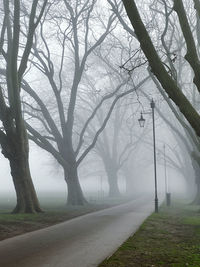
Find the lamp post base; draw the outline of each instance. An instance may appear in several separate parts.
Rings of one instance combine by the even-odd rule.
[[[155,213],[158,213],[158,198],[155,198]]]

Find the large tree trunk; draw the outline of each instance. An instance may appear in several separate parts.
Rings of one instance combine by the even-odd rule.
[[[84,196],[82,191],[78,177],[77,166],[74,164],[64,168],[65,180],[67,184],[68,189],[67,204],[70,205],[83,205],[87,204],[87,201]]]
[[[29,152],[28,141],[27,137],[26,130],[22,123],[20,131],[20,135],[18,136],[14,128],[8,132],[7,130],[7,135],[3,135],[1,140],[2,154],[8,159],[10,164],[11,172],[16,192],[17,199],[17,203],[13,213],[32,213],[41,212],[41,209],[39,203],[31,177],[29,165]]]
[[[40,206],[37,197],[31,177],[30,172],[28,159],[22,155],[18,155],[18,157],[11,159],[10,160],[11,173],[13,180],[16,192],[17,200],[17,204],[14,210],[13,209],[13,213],[32,213],[41,212]]]

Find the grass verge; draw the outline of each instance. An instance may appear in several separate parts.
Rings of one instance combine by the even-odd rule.
[[[124,267],[135,266],[140,267],[167,266],[182,267],[187,266],[192,267],[196,267],[200,266],[200,215],[199,206],[195,206],[177,203],[168,209],[166,206],[161,207],[158,214],[152,214],[143,224],[135,234],[131,237],[108,259],[99,265],[99,267]]]

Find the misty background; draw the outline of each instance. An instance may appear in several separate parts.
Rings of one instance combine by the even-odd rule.
[[[130,29],[130,24],[121,3],[117,1],[55,1],[46,2],[46,6],[40,1],[36,9],[35,18],[41,18],[33,34],[32,46],[26,64],[23,65],[23,56],[29,36],[28,31],[31,10],[30,1],[22,1],[19,21],[21,28],[16,65],[16,71],[21,79],[20,96],[22,115],[20,119],[24,121],[28,133],[30,152],[29,156],[31,176],[40,201],[44,194],[60,197],[64,203],[68,202],[73,205],[85,204],[84,195],[87,200],[113,198],[122,196],[135,197],[149,193],[154,194],[154,174],[151,99],[155,101],[156,154],[157,162],[158,194],[163,195],[168,191],[173,195],[178,193],[195,195],[195,173],[191,160],[192,142],[184,146],[188,136],[183,124],[188,124],[152,74],[146,59],[134,34]],[[142,18],[150,30],[150,34],[157,47],[164,64],[168,67],[171,76],[177,79],[185,95],[195,103],[196,90],[192,84],[193,75],[183,57],[185,50],[177,25],[176,17],[173,13],[163,41],[163,36],[167,23],[160,18],[168,17],[168,7],[165,2],[145,1],[144,5],[149,16],[142,13]],[[16,197],[10,170],[9,161],[0,154],[0,194],[8,196],[8,201]],[[0,55],[3,68],[0,71],[5,105],[12,109],[12,103],[8,83],[8,74],[9,67],[4,55]],[[16,6],[10,2],[8,6],[1,0],[1,14],[12,12],[10,28],[15,26],[15,15]],[[138,121],[142,112],[145,119],[145,126],[140,128]],[[10,135],[3,122],[1,124],[2,133]],[[143,10],[143,4],[138,1],[138,9]],[[17,119],[15,117],[11,125],[15,128]],[[165,7],[166,14],[159,11],[161,7]],[[5,36],[5,42],[15,43]],[[14,159],[5,153],[10,162]],[[9,45],[4,44],[4,49],[9,49]],[[22,68],[23,75],[19,75]],[[42,16],[38,16],[40,11]],[[191,87],[191,92],[187,89]]]

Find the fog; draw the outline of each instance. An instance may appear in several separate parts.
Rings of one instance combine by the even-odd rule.
[[[39,19],[37,29],[32,27],[34,38],[30,38],[28,26],[30,21],[30,10],[29,1],[23,1],[23,6],[19,12],[22,19],[18,21],[21,31],[17,40],[8,39],[2,26],[2,48],[16,62],[8,64],[4,53],[0,58],[2,65],[0,82],[2,87],[0,113],[2,115],[0,125],[2,155],[0,155],[0,191],[2,195],[15,196],[15,191],[18,196],[16,212],[39,211],[40,209],[35,192],[40,201],[47,193],[52,199],[57,196],[61,198],[63,203],[74,206],[84,205],[91,201],[127,198],[136,198],[142,195],[151,194],[153,199],[155,188],[155,169],[157,173],[157,186],[159,198],[169,191],[174,197],[183,194],[194,198],[199,167],[198,139],[195,130],[196,124],[192,125],[194,119],[190,119],[184,102],[181,106],[185,116],[180,112],[178,98],[173,99],[177,89],[171,94],[152,70],[151,62],[131,27],[125,10],[115,1],[100,1],[54,1],[50,3],[39,1],[35,8],[35,18]],[[185,49],[176,26],[174,30],[166,25],[165,37],[161,36],[165,25],[165,20],[161,21],[159,10],[163,7],[161,3],[153,3],[150,7],[147,0],[145,6],[147,14],[142,18],[147,26],[155,20],[150,36],[158,49],[158,56],[169,80],[181,87],[181,91],[188,100],[197,112],[196,89],[193,83],[193,72],[184,60]],[[14,16],[15,4],[10,3],[10,9],[2,4],[1,15],[12,14],[10,28],[15,26]],[[16,56],[14,52],[9,50],[14,42],[19,49]],[[145,125],[140,127],[138,121],[140,115]],[[155,121],[155,156],[153,133]],[[138,8],[142,10],[143,6],[138,2]],[[9,67],[13,64],[15,70]],[[9,76],[12,81],[10,87]]]
[[[165,247],[169,246],[170,259],[166,259],[168,263],[177,262],[178,258],[174,257],[169,243],[174,240],[171,219],[180,202],[188,208],[188,213],[184,210],[184,218],[179,211],[176,227],[176,249],[186,250],[189,243],[180,244],[180,227],[184,230],[197,223],[195,215],[200,205],[200,49],[200,1],[180,0],[144,0],[0,0],[0,222],[0,267],[9,266],[30,267],[53,266],[82,267],[98,266],[105,259],[109,259],[109,264],[120,265],[135,258],[137,263],[141,262],[151,264],[152,257],[158,260],[157,248],[149,252],[145,249],[152,239],[161,238]],[[110,256],[120,247],[122,243],[135,233],[152,212],[148,226],[142,229],[141,241],[137,247],[129,238],[128,243],[121,249],[125,251],[125,259],[120,253],[110,261]],[[161,249],[160,264],[167,254]],[[187,262],[199,259],[194,252],[193,258],[188,257]],[[188,223],[182,228],[180,222]],[[195,244],[193,251],[198,250]]]
[[[66,203],[67,195],[67,185],[63,178],[63,174],[62,170],[48,154],[31,143],[30,146],[30,165],[32,178],[39,198],[41,201],[44,197],[61,198],[61,204]],[[131,189],[132,193],[131,197],[136,197],[147,194],[151,194],[153,199],[155,187],[153,159],[153,147],[152,146],[145,147],[145,144],[141,143],[140,147],[136,150],[137,157],[133,157],[131,164],[132,187]],[[101,171],[99,175],[89,175],[89,172],[83,175],[80,174],[80,183],[84,193],[89,201],[102,200],[106,200],[108,197],[109,185],[108,187],[107,177],[102,165],[100,162],[98,167]],[[1,155],[0,158],[1,165],[0,182],[0,192],[1,196],[14,200],[15,198],[15,192],[9,166],[8,160]],[[180,195],[184,196],[188,194],[187,185],[183,176],[177,171],[171,168],[171,166],[167,166],[167,180],[169,191],[175,199]],[[158,193],[162,200],[165,193],[165,176],[164,163],[158,159],[157,173]],[[118,185],[122,196],[126,196],[126,183],[122,174],[119,173]],[[169,140],[170,133],[166,134],[166,129],[165,132],[164,138]],[[149,137],[151,142],[152,129],[149,129]],[[161,155],[157,153],[157,158]],[[157,134],[158,140],[159,138],[159,134]],[[161,134],[161,135],[163,139],[163,134]]]

